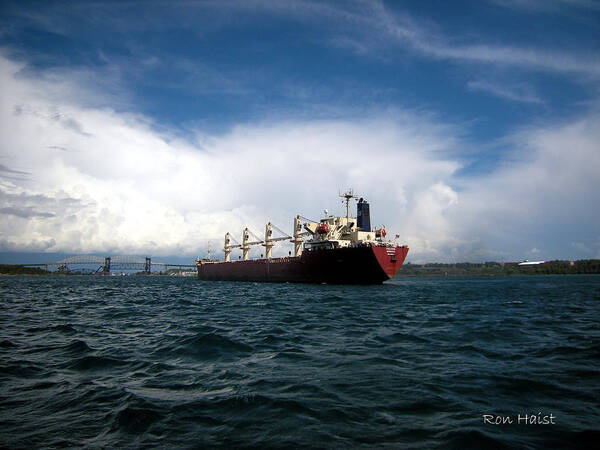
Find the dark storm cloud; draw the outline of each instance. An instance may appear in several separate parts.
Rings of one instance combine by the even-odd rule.
[[[29,195],[24,193],[16,194],[0,190],[0,213],[23,218],[50,218],[62,215],[66,212],[83,208],[88,205],[78,199],[69,197],[61,198],[55,198],[41,194]]]
[[[46,148],[50,149],[63,151],[67,152],[71,150],[61,146],[46,146]]]
[[[8,207],[0,208],[0,213],[5,214],[11,215],[27,219],[36,217],[43,218],[48,218],[55,217],[55,214],[51,213],[37,211],[32,208],[34,207],[17,207],[12,206]]]
[[[15,105],[13,110],[15,116],[25,115],[29,115],[40,118],[57,122],[65,128],[86,137],[91,137],[92,135],[84,130],[82,125],[76,120],[62,112],[55,109],[54,108],[45,110],[37,108],[24,104],[18,104],[20,105]]]
[[[31,174],[28,172],[13,169],[6,166],[0,163],[0,178],[4,178],[8,179],[19,180],[28,179]]]

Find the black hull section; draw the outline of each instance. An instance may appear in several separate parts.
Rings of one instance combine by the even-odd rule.
[[[198,278],[202,280],[237,281],[276,282],[323,283],[338,284],[379,284],[393,277],[400,268],[408,251],[407,247],[365,247],[304,251],[301,257],[266,259],[247,261],[200,263],[198,267]]]

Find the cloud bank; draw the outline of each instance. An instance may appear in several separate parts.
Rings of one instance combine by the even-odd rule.
[[[430,114],[399,110],[381,112],[362,119],[336,120],[271,121],[235,127],[219,135],[208,135],[197,129],[194,137],[183,140],[174,133],[159,131],[148,117],[90,105],[99,94],[82,85],[67,72],[50,78],[24,71],[22,65],[3,56],[0,60],[0,80],[4,97],[0,107],[0,250],[7,251],[195,256],[203,253],[208,239],[213,239],[212,249],[219,248],[225,231],[239,235],[245,225],[261,236],[267,220],[289,231],[294,214],[318,219],[323,209],[342,214],[338,191],[351,187],[372,202],[372,220],[397,235],[411,247],[411,261],[446,261],[520,258],[534,247],[543,258],[579,256],[598,252],[599,231],[600,215],[592,205],[598,204],[598,150],[600,119],[594,115],[555,127],[524,130],[510,138],[514,157],[486,177],[468,178],[461,175],[465,163],[461,127],[441,122]],[[288,254],[285,245],[274,254]]]

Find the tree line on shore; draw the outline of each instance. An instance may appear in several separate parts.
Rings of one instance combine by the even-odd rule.
[[[50,273],[39,267],[26,267],[22,265],[12,265],[0,264],[0,274],[9,275],[45,275]]]
[[[417,264],[405,263],[396,277],[411,276],[431,277],[448,276],[496,276],[529,275],[574,274],[600,274],[600,259],[591,259],[589,260],[567,261],[560,260],[548,261],[540,264],[530,265],[520,265],[517,263],[501,263],[497,262],[473,263],[461,263],[445,264],[439,263]]]

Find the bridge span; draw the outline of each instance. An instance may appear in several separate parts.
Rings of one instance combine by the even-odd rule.
[[[168,268],[177,268],[181,270],[196,268],[195,264],[186,265],[184,264],[172,264],[160,262],[152,262],[151,257],[127,256],[111,256],[80,255],[70,257],[51,263],[29,264],[24,264],[25,267],[43,267],[47,272],[50,268],[55,267],[61,271],[70,271],[70,267],[75,266],[88,266],[97,267],[94,273],[110,274],[112,269],[119,270],[135,270],[142,271],[149,274],[153,271],[157,271],[166,272]]]

